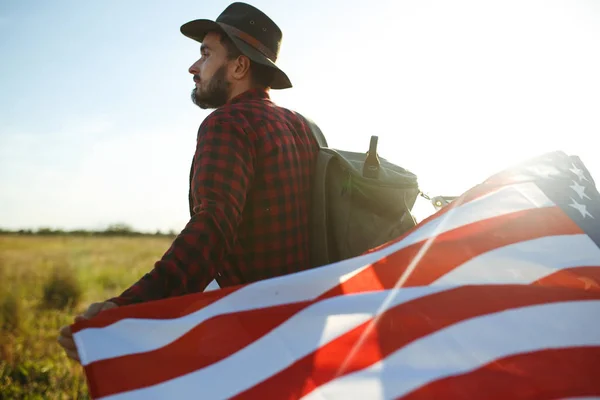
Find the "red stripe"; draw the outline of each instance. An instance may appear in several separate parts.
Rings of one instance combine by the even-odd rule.
[[[587,267],[578,267],[561,270],[543,278],[533,283],[534,285],[551,286],[562,286],[587,290],[600,291],[600,266],[589,266]]]
[[[199,325],[172,343],[153,351],[93,362],[84,368],[88,377],[90,394],[96,398],[145,387],[169,380],[212,364],[236,352],[261,337],[305,307],[308,303],[296,303],[217,316]]]
[[[307,394],[316,388],[336,378],[368,367],[413,341],[464,320],[508,309],[555,302],[600,299],[600,292],[591,292],[566,288],[517,285],[479,286],[466,286],[420,298],[390,309],[382,314],[373,329],[369,329],[370,322],[365,323],[299,360],[285,369],[237,396],[240,399],[283,398],[298,398]],[[360,350],[356,352],[353,358],[348,359],[350,352],[357,343],[362,343]],[[338,367],[345,365],[345,369],[338,374]]]
[[[238,285],[218,290],[192,294],[160,300],[119,307],[102,312],[93,319],[76,323],[72,325],[72,331],[75,333],[87,328],[100,328],[108,326],[122,319],[128,318],[145,319],[169,319],[181,317],[197,311],[217,301],[238,290],[242,287]]]
[[[481,368],[469,373],[438,380],[400,398],[404,400],[437,399],[472,399],[484,397],[489,400],[551,399],[600,395],[600,346],[590,346],[547,350],[517,355],[497,360]]]
[[[579,234],[583,231],[558,207],[551,207],[521,211],[496,217],[461,227],[441,234],[434,239],[403,286],[412,286],[427,285],[464,263],[477,256],[499,247],[546,236],[557,235]],[[394,288],[409,265],[415,259],[425,243],[419,242],[381,259],[368,268],[322,295],[322,299],[346,293],[354,293]]]

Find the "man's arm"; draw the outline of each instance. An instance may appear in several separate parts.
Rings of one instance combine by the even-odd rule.
[[[229,116],[220,115],[215,113],[206,120],[199,129],[192,181],[192,194],[195,213],[160,260],[155,265],[153,270],[145,275],[137,282],[119,296],[109,300],[119,305],[123,305],[165,298],[203,290],[213,280],[221,266],[224,255],[232,249],[237,238],[237,232],[246,200],[247,191],[254,176],[255,151],[254,144],[242,127],[242,123]]]

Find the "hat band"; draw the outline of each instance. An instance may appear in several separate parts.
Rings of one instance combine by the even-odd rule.
[[[230,25],[220,22],[217,23],[227,30],[240,39],[244,41],[256,49],[272,61],[275,62],[277,58],[276,54],[274,53],[254,37]]]

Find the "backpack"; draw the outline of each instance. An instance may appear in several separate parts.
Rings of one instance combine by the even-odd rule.
[[[330,148],[320,128],[311,120],[305,117],[319,145],[319,149],[313,181],[311,212],[311,267],[317,267],[357,256],[397,238],[415,226],[416,222],[411,212],[417,197],[421,193],[415,174],[378,156],[377,151],[378,137],[372,135],[368,152],[359,153]]]

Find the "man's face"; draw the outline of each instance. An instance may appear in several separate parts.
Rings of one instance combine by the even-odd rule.
[[[215,33],[209,33],[205,37],[202,43],[201,50],[201,57],[189,68],[189,72],[194,76],[195,87],[192,92],[192,101],[202,109],[216,108],[225,104],[229,97],[231,84],[228,79],[228,67],[227,50],[220,42],[220,36]]]

